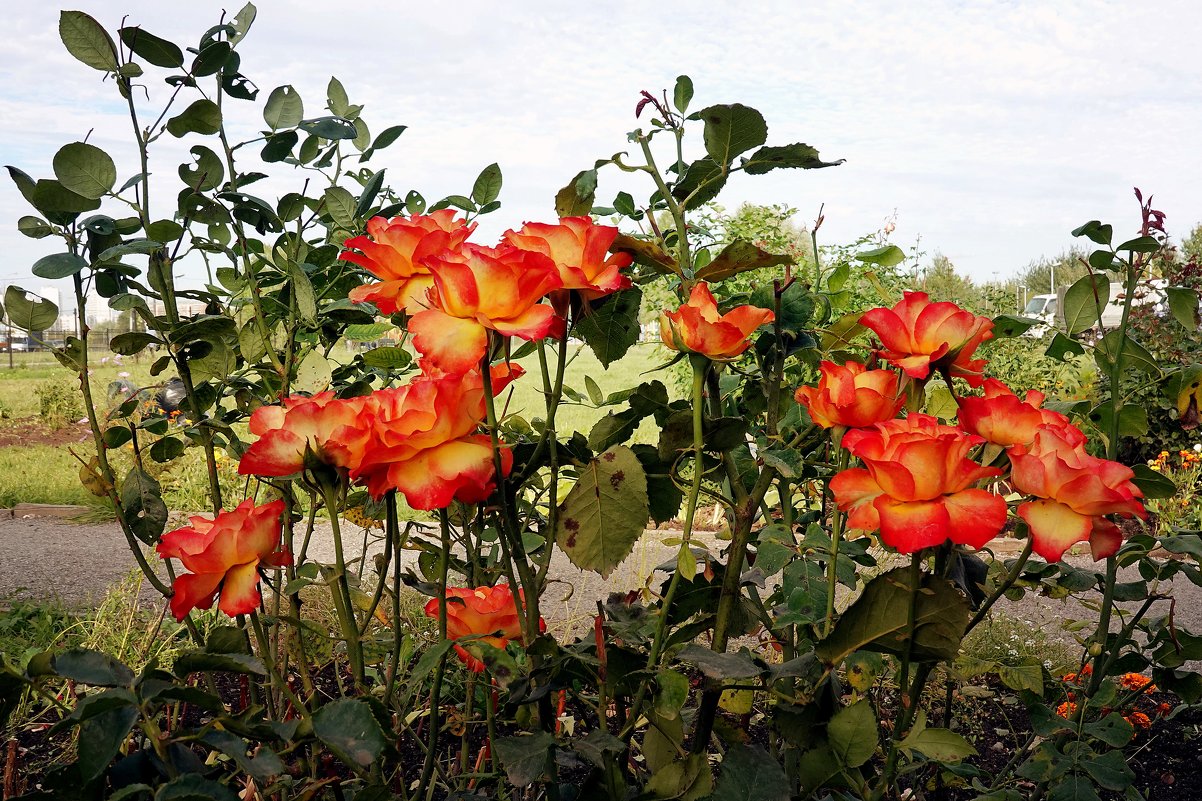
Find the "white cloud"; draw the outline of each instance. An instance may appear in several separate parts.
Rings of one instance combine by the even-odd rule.
[[[480,167],[497,160],[505,171],[504,208],[481,228],[490,235],[530,218],[547,218],[555,189],[594,160],[624,149],[638,90],[669,86],[679,72],[693,75],[699,103],[740,101],[764,111],[773,143],[805,141],[849,162],[840,168],[734,179],[722,202],[784,202],[810,217],[826,202],[825,241],[844,241],[876,228],[896,208],[903,242],[920,236],[927,251],[941,250],[978,279],[1011,273],[1036,257],[1065,249],[1071,228],[1092,217],[1111,220],[1121,232],[1135,223],[1132,185],[1155,193],[1179,236],[1202,217],[1202,159],[1195,134],[1202,126],[1195,36],[1202,14],[1191,2],[1161,3],[1151,13],[1130,4],[1098,2],[763,2],[562,3],[348,4],[263,0],[255,29],[242,47],[244,69],[265,92],[283,81],[296,84],[310,115],[319,113],[328,76],[338,74],[376,132],[395,123],[411,126],[396,145],[376,158],[395,185],[434,198],[468,189]],[[127,120],[114,90],[64,52],[56,37],[57,10],[30,5],[8,11],[10,34],[0,45],[0,111],[6,124],[0,160],[46,177],[56,147],[94,129],[91,140],[117,155],[123,177],[134,171]],[[124,7],[131,22],[178,42],[192,41],[221,14],[219,2],[172,3],[83,0],[76,5],[114,28]],[[48,243],[25,240],[5,221],[0,240],[10,260],[0,280],[23,273]],[[599,199],[606,203],[619,188],[641,188],[627,175],[603,170]],[[193,141],[169,142],[153,169],[172,173]],[[0,192],[0,216],[9,221],[29,211],[9,183]],[[251,135],[260,121],[243,103],[240,132]],[[275,185],[290,190],[302,179],[297,175]]]

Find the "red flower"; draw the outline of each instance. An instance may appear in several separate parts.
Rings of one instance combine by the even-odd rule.
[[[887,370],[869,370],[862,364],[850,361],[842,365],[823,360],[820,365],[821,377],[816,387],[804,386],[796,390],[795,399],[806,407],[814,423],[824,428],[839,426],[854,428],[866,427],[896,417],[906,398],[900,393],[898,374]]]
[[[1043,425],[1060,429],[1067,440],[1084,443],[1084,434],[1072,424],[1066,416],[1052,410],[1040,408],[1045,398],[1042,393],[1032,390],[1021,399],[1000,381],[991,378],[984,380],[984,397],[971,396],[960,398],[959,422],[967,430],[982,437],[987,441],[1004,446],[1027,445],[1034,441],[1036,433]]]
[[[256,507],[249,498],[232,511],[222,511],[213,519],[202,516],[190,517],[191,525],[164,534],[156,549],[160,558],[178,558],[189,573],[179,575],[175,580],[170,604],[173,615],[181,622],[192,608],[208,609],[212,607],[215,597],[220,593],[219,610],[231,617],[256,611],[262,598],[258,587],[260,565],[279,566],[291,563],[291,555],[277,550],[280,543],[281,519],[285,506],[281,499]]]
[[[310,397],[294,396],[284,399],[281,405],[263,406],[253,412],[249,422],[250,433],[260,437],[246,450],[239,463],[239,473],[243,475],[284,476],[300,473],[306,468],[306,458],[312,463],[322,463],[340,467],[351,467],[361,455],[342,446],[346,439],[343,429],[356,423],[357,415],[365,402],[364,398],[337,399],[331,391]]]
[[[834,477],[830,485],[839,509],[849,511],[848,526],[867,531],[880,530],[881,541],[902,553],[910,553],[948,541],[980,548],[1001,530],[1007,515],[1006,503],[999,496],[971,486],[981,480],[1001,474],[1000,470],[982,466],[966,458],[970,449],[982,440],[958,428],[939,424],[934,417],[913,413],[906,418],[879,423],[872,428],[848,431],[842,445],[862,460],[866,467],[845,470]]]
[[[538,303],[545,294],[561,285],[554,262],[543,254],[507,246],[495,249],[466,245],[459,250],[432,257],[425,262],[433,275],[434,285],[428,296],[432,308],[414,315],[409,325],[415,348],[424,355],[423,367],[459,375],[479,366],[486,351],[488,330],[529,340],[562,334],[564,322],[550,306]]]
[[[346,241],[347,250],[340,254],[340,259],[357,264],[381,279],[380,283],[367,284],[354,288],[348,295],[353,302],[373,302],[382,314],[392,314],[401,310],[415,313],[427,307],[426,293],[434,284],[430,271],[423,263],[424,259],[461,247],[476,226],[456,217],[454,210],[444,209],[425,215],[414,215],[409,218],[398,217],[391,220],[375,217],[367,223],[368,236],[357,236]]]
[[[452,639],[469,637],[486,642],[499,649],[504,649],[510,640],[523,641],[523,636],[513,595],[508,584],[500,584],[493,587],[465,588],[446,588],[447,634]],[[480,672],[485,669],[485,664],[457,643],[454,647],[460,659],[473,671]],[[424,608],[425,615],[438,619],[440,600],[433,597]],[[540,631],[546,631],[545,621],[540,617]],[[523,592],[519,590],[519,598],[525,599]]]
[[[376,391],[367,398],[354,425],[344,430],[340,450],[360,455],[350,470],[350,477],[365,484],[372,495],[378,499],[393,488],[402,492],[411,508],[427,510],[446,507],[455,499],[470,504],[484,500],[495,490],[496,477],[490,436],[476,432],[485,415],[483,382],[478,371],[459,375],[420,378],[398,388]],[[492,369],[492,388],[496,393],[524,372],[517,366],[496,365]],[[502,449],[502,468],[506,475],[512,466],[512,453],[507,449]]]
[[[981,385],[984,360],[972,360],[973,353],[980,344],[992,337],[993,321],[969,312],[949,302],[930,303],[926,292],[904,292],[904,299],[891,309],[877,308],[864,313],[860,319],[861,324],[876,333],[882,344],[881,356],[915,379],[927,379],[932,369],[948,369],[953,376],[962,377],[975,387]]]
[[[1088,455],[1079,442],[1066,438],[1059,429],[1045,427],[1038,430],[1031,445],[1016,445],[1008,450],[1012,467],[1012,482],[1017,491],[1037,497],[1019,506],[1017,512],[1029,524],[1034,552],[1050,562],[1058,561],[1072,544],[1088,540],[1095,560],[1110,556],[1121,546],[1121,531],[1104,514],[1147,517],[1141,501],[1142,494],[1132,480],[1134,473],[1124,465]]]
[[[547,256],[555,263],[564,290],[579,290],[585,299],[592,300],[631,286],[631,279],[619,271],[633,263],[632,257],[625,253],[608,255],[608,251],[618,234],[617,227],[597,225],[587,216],[561,218],[558,225],[541,223],[526,223],[519,232],[509,231],[504,235],[505,242],[523,250],[534,251]]]
[[[748,305],[736,307],[723,316],[718,312],[716,301],[705,281],[695,283],[687,302],[674,312],[664,311],[660,319],[661,339],[668,349],[698,353],[715,360],[730,360],[743,353],[750,345],[750,335],[760,326],[773,321],[776,317],[772,311]]]

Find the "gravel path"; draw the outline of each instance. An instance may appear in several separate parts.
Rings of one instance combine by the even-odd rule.
[[[27,516],[0,519],[0,604],[16,598],[58,598],[71,607],[91,605],[137,567],[117,524],[79,524],[57,517]],[[562,635],[578,632],[590,626],[597,600],[604,600],[609,593],[639,588],[656,565],[674,560],[677,547],[661,542],[676,535],[672,532],[651,531],[639,543],[629,558],[604,580],[594,573],[578,571],[560,551],[555,555],[550,572],[552,579],[542,606],[552,632]],[[1002,601],[998,607],[1048,634],[1072,643],[1072,636],[1062,625],[1069,620],[1096,621],[1095,613],[1075,600],[1055,600],[1028,594],[1021,603]],[[1202,632],[1202,590],[1182,577],[1173,584],[1178,624]],[[317,527],[309,551],[311,557],[323,562],[333,562],[332,538],[328,526]],[[344,523],[349,550],[357,555],[362,549],[351,525]],[[1122,572],[1122,580],[1131,581],[1140,578],[1133,568]],[[144,584],[144,599],[157,602],[157,593]],[[1092,563],[1087,557],[1071,557],[1072,562],[1084,568]],[[405,564],[415,564],[416,553],[408,550],[404,555]],[[1167,603],[1153,607],[1153,614],[1167,612]],[[711,541],[710,547],[716,552],[723,544]],[[147,558],[158,563],[152,552]],[[1130,602],[1123,607],[1138,607]]]

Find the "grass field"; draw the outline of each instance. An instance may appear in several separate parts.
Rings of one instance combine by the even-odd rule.
[[[13,367],[9,369],[7,354],[0,354],[0,486],[0,507],[31,503],[95,505],[100,502],[79,483],[80,462],[71,452],[86,460],[95,454],[88,431],[76,422],[82,415],[82,406],[70,405],[78,396],[78,381],[47,353],[13,353]],[[658,344],[639,343],[620,361],[605,370],[588,347],[571,348],[565,384],[585,395],[585,376],[591,378],[605,395],[655,379],[661,380],[675,397],[672,375],[665,371],[645,374],[669,361],[670,354]],[[205,508],[207,487],[200,450],[190,449],[158,473],[169,508],[182,512]],[[504,413],[530,420],[546,416],[538,357],[533,354],[519,361],[527,372],[502,397]],[[119,363],[93,351],[91,380],[99,405],[103,406],[108,385],[121,377],[144,387],[164,379],[149,377],[150,358],[125,358]],[[577,429],[587,435],[593,424],[611,410],[565,399],[558,410],[558,426],[562,438]],[[236,496],[242,489],[231,462],[223,464],[223,482]],[[647,420],[635,436],[636,441],[654,442],[654,423]],[[119,475],[133,462],[120,450],[112,456]]]

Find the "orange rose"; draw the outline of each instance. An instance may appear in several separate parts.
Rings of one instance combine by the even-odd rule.
[[[906,399],[899,391],[898,374],[887,370],[868,370],[863,364],[849,361],[842,366],[823,360],[820,365],[821,377],[816,387],[804,386],[796,390],[795,397],[808,411],[814,423],[824,428],[836,427],[863,428],[895,417]]]
[[[592,300],[631,286],[631,279],[619,271],[633,263],[632,257],[626,253],[607,255],[608,251],[618,234],[617,227],[596,225],[590,217],[561,217],[559,225],[540,223],[526,223],[519,232],[509,231],[504,235],[505,242],[523,250],[534,251],[547,256],[555,263],[564,290],[578,290],[585,299]]]
[[[247,614],[258,609],[261,599],[259,588],[259,565],[278,566],[291,563],[290,553],[278,551],[284,502],[280,500],[256,507],[249,498],[232,511],[222,511],[214,518],[195,516],[190,518],[191,525],[164,534],[156,549],[160,558],[177,558],[189,572],[175,578],[170,605],[173,615],[181,622],[193,608],[208,609],[212,607],[215,597],[220,594],[219,609],[228,616]]]
[[[408,325],[415,348],[423,354],[423,368],[459,375],[479,366],[485,354],[488,330],[532,340],[562,334],[564,322],[550,306],[538,303],[546,293],[561,286],[559,274],[551,259],[541,254],[512,247],[490,248],[467,245],[456,251],[429,258],[425,263],[433,274],[434,288],[428,293],[431,309],[415,314]]]
[[[373,392],[365,402],[354,424],[343,431],[338,453],[359,454],[358,458],[342,457],[353,462],[350,477],[365,484],[371,494],[377,499],[393,488],[402,492],[411,508],[427,510],[446,507],[455,499],[470,504],[484,500],[495,490],[496,478],[490,435],[477,433],[480,422],[485,416],[483,383],[478,371],[459,375],[417,378],[405,386]],[[521,367],[499,365],[492,368],[492,386],[495,393],[522,374]],[[502,467],[506,475],[513,464],[510,449],[502,449]]]
[[[259,437],[242,456],[239,463],[239,473],[243,475],[284,476],[300,473],[308,466],[318,463],[349,468],[360,454],[334,447],[345,439],[340,432],[347,426],[355,424],[358,413],[364,403],[364,398],[337,399],[331,391],[310,397],[294,396],[284,399],[281,405],[264,406],[255,410],[249,421],[249,432]]]
[[[380,217],[373,218],[367,224],[368,235],[348,239],[345,244],[347,249],[338,258],[357,264],[381,279],[381,283],[365,284],[350,291],[349,298],[354,302],[373,302],[382,314],[392,314],[403,309],[412,314],[426,308],[426,293],[435,283],[423,260],[447,250],[459,248],[476,227],[456,217],[453,210],[443,209],[427,215],[414,215],[409,218],[398,217],[390,220]]]
[[[465,588],[446,588],[447,634],[452,639],[469,637],[486,642],[499,649],[504,649],[510,640],[522,641],[523,637],[513,594],[507,584],[500,584],[493,587]],[[457,644],[453,647],[462,661],[474,672],[483,672],[485,664],[463,647]],[[427,616],[437,620],[439,613],[439,598],[432,598],[425,606],[424,611]],[[540,618],[540,631],[546,631],[545,621]],[[519,598],[524,599],[524,594],[519,590]]]
[[[966,458],[969,451],[983,440],[958,428],[939,424],[934,417],[913,413],[906,418],[879,423],[872,428],[851,430],[843,437],[843,446],[862,460],[866,467],[841,471],[829,483],[839,509],[848,512],[848,527],[869,531],[880,529],[881,541],[902,553],[911,553],[949,540],[979,549],[1002,530],[1008,512],[1003,498],[971,485],[983,479],[999,475],[1001,470],[982,466]]]
[[[1066,416],[1052,410],[1040,408],[1045,398],[1043,394],[1034,390],[1028,391],[1022,400],[1000,381],[991,378],[984,380],[984,397],[961,397],[959,405],[959,422],[967,430],[982,437],[987,441],[1004,446],[1027,445],[1034,441],[1036,433],[1043,425],[1060,429],[1066,438],[1079,444],[1084,442],[1084,434],[1072,424]]]
[[[972,360],[973,353],[980,344],[992,337],[993,321],[969,312],[949,302],[930,303],[926,292],[904,292],[904,299],[891,309],[877,308],[864,313],[860,319],[861,324],[876,333],[882,344],[881,356],[915,379],[927,379],[932,369],[949,370],[952,376],[962,377],[975,387],[981,385],[985,360]]]
[[[1015,445],[1008,450],[1012,467],[1012,483],[1017,490],[1038,498],[1019,505],[1017,512],[1029,525],[1034,551],[1049,562],[1058,561],[1072,544],[1088,540],[1095,560],[1115,554],[1121,545],[1121,533],[1116,525],[1103,515],[1112,514],[1144,518],[1147,514],[1141,502],[1142,493],[1132,481],[1135,473],[1122,464],[1088,455],[1080,444],[1066,438],[1058,429],[1045,427],[1038,430],[1031,445]]]
[[[660,319],[661,339],[666,347],[700,354],[715,360],[730,360],[743,353],[751,345],[749,337],[758,327],[774,320],[776,315],[772,311],[748,305],[736,307],[724,315],[719,314],[715,300],[706,282],[701,281],[694,285],[687,303],[682,304],[676,312],[664,311]]]

